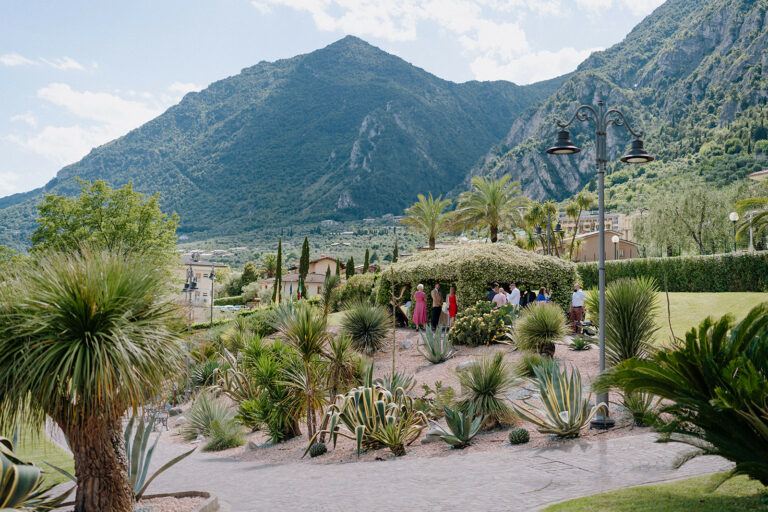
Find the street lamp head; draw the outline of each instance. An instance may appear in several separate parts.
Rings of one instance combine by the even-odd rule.
[[[557,140],[554,145],[546,150],[547,153],[561,155],[572,154],[580,152],[580,148],[574,145],[574,144],[570,139],[570,135],[568,130],[560,130],[558,133]]]
[[[616,244],[618,243],[620,239],[619,238],[617,235],[613,235],[611,240],[612,240],[613,243]]]
[[[738,222],[739,218],[739,214],[736,212],[734,211],[729,214],[729,218],[731,222]]]
[[[536,234],[539,235],[543,234],[542,233],[542,228],[541,226],[537,226],[536,230]]]
[[[655,158],[647,154],[643,147],[643,143],[641,139],[637,138],[632,141],[631,150],[625,155],[621,157],[621,161],[628,163],[646,163],[651,161]]]
[[[562,228],[561,223],[558,222],[554,230],[555,233],[559,233],[563,232]]]

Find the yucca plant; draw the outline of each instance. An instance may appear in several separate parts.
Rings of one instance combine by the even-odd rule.
[[[202,388],[215,385],[219,378],[220,366],[218,361],[214,359],[211,359],[196,365],[192,368],[192,383],[197,388]]]
[[[388,447],[395,456],[400,456],[405,455],[406,451],[405,447],[409,445],[418,438],[421,432],[427,425],[428,421],[425,415],[421,412],[405,407],[392,408],[392,409],[387,413],[381,426],[370,434],[371,438],[377,441],[382,445]]]
[[[597,381],[596,385],[603,389],[612,384],[628,393],[642,392],[654,395],[663,400],[654,428],[663,434],[662,440],[686,443],[696,448],[684,461],[698,455],[718,455],[736,464],[729,476],[743,474],[768,485],[768,376],[768,304],[763,304],[752,309],[738,325],[727,315],[717,320],[708,317],[696,328],[690,330],[682,340],[651,355],[650,359],[630,359],[623,362]]]
[[[564,338],[568,332],[565,315],[558,305],[550,303],[541,303],[525,309],[515,323],[514,328],[515,343],[518,349],[531,352],[536,352],[553,358],[555,352],[555,342]]]
[[[462,449],[470,445],[472,440],[481,429],[485,419],[482,415],[475,415],[475,407],[472,403],[466,413],[457,410],[453,410],[448,407],[444,407],[447,430],[435,422],[436,428],[441,431],[440,438],[454,448]]]
[[[375,379],[375,383],[389,391],[393,396],[397,394],[398,390],[401,390],[406,393],[411,390],[415,385],[415,376],[407,374],[404,372],[396,372],[392,374],[386,374],[382,377]]]
[[[614,366],[630,358],[644,358],[651,354],[653,349],[653,337],[658,328],[655,323],[655,316],[658,309],[658,288],[654,279],[649,277],[639,277],[635,278],[622,278],[610,282],[606,288],[605,301],[605,353],[607,365]],[[599,314],[599,297],[597,292],[593,290],[587,295],[586,307],[596,318]]]
[[[232,419],[224,420],[216,419],[211,422],[209,429],[209,439],[203,449],[205,451],[219,451],[243,445],[245,442],[241,424]]]
[[[636,425],[640,427],[648,426],[653,424],[658,416],[658,410],[659,400],[649,393],[637,392],[631,393],[622,393],[622,406],[630,412]]]
[[[390,318],[388,311],[382,307],[373,305],[363,302],[356,302],[348,304],[341,323],[343,332],[351,337],[353,348],[367,355],[370,355],[382,348]]]
[[[470,366],[465,370],[458,373],[458,377],[461,384],[461,394],[456,403],[457,409],[467,414],[472,406],[476,414],[481,415],[485,418],[485,426],[491,428],[495,427],[503,423],[510,423],[513,418],[513,411],[504,396],[519,382],[511,366],[505,361],[503,352],[497,352],[492,355],[488,354],[484,355],[474,364]]]
[[[420,331],[421,337],[421,344],[417,345],[417,349],[431,364],[439,364],[454,356],[456,352],[453,347],[452,343],[449,339],[446,329],[439,328],[434,331],[427,329]]]
[[[41,511],[49,511],[59,507],[67,496],[71,493],[72,489],[55,498],[50,496],[50,491],[54,485],[42,486],[43,476],[42,470],[38,467],[22,461],[16,457],[13,442],[5,437],[0,437],[0,510],[7,511],[19,509]]]
[[[188,441],[196,439],[198,435],[208,436],[210,432],[210,425],[215,419],[220,421],[231,419],[234,415],[225,404],[218,400],[209,393],[200,393],[186,414],[186,420],[180,432],[183,438]]]
[[[545,357],[538,353],[533,352],[529,353],[524,353],[521,358],[514,366],[515,373],[521,377],[533,377],[534,373],[533,369],[544,362]]]
[[[567,368],[561,369],[557,361],[549,359],[534,368],[535,382],[538,388],[543,406],[540,410],[530,405],[527,401],[523,401],[524,405],[516,404],[514,408],[520,417],[536,425],[539,432],[566,439],[578,437],[580,432],[601,408],[605,408],[606,404],[602,403],[590,408],[591,392],[587,396],[583,396],[581,374],[574,366],[569,372]]]

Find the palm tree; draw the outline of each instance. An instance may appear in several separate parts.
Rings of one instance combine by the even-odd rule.
[[[510,182],[510,175],[505,175],[501,179],[485,178],[478,176],[472,177],[472,189],[460,195],[455,216],[455,223],[458,228],[465,229],[479,228],[488,230],[489,237],[492,243],[498,242],[498,233],[500,229],[511,229],[523,226],[522,217],[518,208],[523,201],[519,182]]]
[[[737,231],[737,236],[740,238],[753,227],[755,239],[759,240],[768,234],[768,197],[754,197],[744,199],[736,203],[735,207],[742,220]]]
[[[569,248],[568,260],[572,260],[574,250],[576,246],[576,237],[578,233],[578,228],[581,216],[584,211],[588,211],[592,209],[596,200],[593,193],[586,191],[580,191],[575,198],[566,208],[566,214],[569,218],[574,220],[574,229]]]
[[[558,234],[553,232],[554,226],[549,226],[550,231],[544,228],[545,220],[547,225],[558,218],[558,211],[557,206],[551,199],[543,203],[538,202],[534,202],[529,206],[527,211],[523,218],[526,228],[532,232],[538,227],[542,227],[542,231],[538,235],[539,243],[542,248],[546,246],[548,233],[550,237],[550,245],[554,248],[557,255],[559,256],[560,250],[560,240]]]
[[[304,374],[301,380],[306,401],[306,410],[308,433],[309,439],[314,436],[316,429],[316,422],[315,411],[320,405],[324,397],[322,393],[317,393],[317,384],[321,379],[317,367],[319,363],[318,357],[326,357],[326,345],[329,339],[326,320],[314,306],[301,302],[296,305],[290,305],[280,306],[276,309],[274,322],[275,326],[297,352],[304,365]],[[289,383],[295,384],[298,380],[295,373],[289,377]]]
[[[428,236],[429,249],[434,251],[436,238],[448,230],[449,226],[450,216],[445,210],[451,205],[451,201],[440,196],[435,200],[430,192],[428,198],[421,194],[417,194],[418,201],[405,210],[406,217],[400,222],[404,225],[408,226],[413,230],[421,232]]]
[[[49,416],[67,435],[74,459],[77,485],[75,508],[77,512],[101,510],[131,512],[134,507],[134,494],[128,474],[121,419],[128,408],[136,409],[146,396],[153,396],[166,380],[181,370],[181,342],[170,326],[178,316],[177,308],[167,295],[167,270],[152,264],[142,256],[120,254],[92,249],[82,249],[76,253],[42,253],[35,262],[21,265],[5,282],[0,301],[0,429],[6,429],[21,420],[41,425]]]

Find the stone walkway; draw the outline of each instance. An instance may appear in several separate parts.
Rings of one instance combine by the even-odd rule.
[[[560,501],[610,490],[719,472],[731,468],[727,461],[714,457],[697,458],[675,471],[671,466],[677,455],[689,449],[684,445],[655,443],[653,433],[593,442],[568,442],[557,448],[530,449],[501,446],[497,451],[473,453],[471,449],[441,457],[415,458],[404,457],[392,460],[338,464],[317,464],[297,463],[264,465],[257,462],[243,462],[198,451],[155,480],[150,488],[152,493],[189,490],[201,490],[214,493],[235,512],[325,512],[355,509],[385,511],[427,510],[437,512],[469,511],[492,512],[532,511]],[[153,460],[160,464],[183,450],[182,445],[161,442]]]

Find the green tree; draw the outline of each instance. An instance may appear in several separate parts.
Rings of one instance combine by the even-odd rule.
[[[331,275],[331,271],[330,264],[326,269],[326,272],[325,276],[327,280]]]
[[[259,278],[259,271],[255,263],[249,261],[245,263],[241,276],[240,281],[240,286],[246,286],[251,283],[257,281]]]
[[[0,281],[2,281],[9,272],[24,261],[25,261],[26,257],[12,249],[3,245],[0,245]]]
[[[280,291],[282,287],[282,237],[279,237],[278,249],[277,249],[275,277],[272,300],[279,302],[280,298]]]
[[[363,268],[363,273],[367,273],[369,269],[370,265],[370,255],[369,250],[370,249],[366,248],[364,259]]]
[[[353,256],[352,258],[351,255],[346,264],[346,278],[348,279],[354,275],[355,275],[354,261]]]
[[[398,260],[399,253],[398,246],[398,241],[397,236],[396,234],[394,245],[391,261],[392,263],[396,263]]]
[[[584,211],[590,211],[594,206],[596,199],[593,193],[583,190],[577,194],[576,198],[566,207],[566,215],[574,221],[574,228],[569,247],[568,258],[569,260],[573,259],[573,252],[574,252],[580,219]]]
[[[451,201],[440,196],[435,200],[430,192],[428,198],[421,194],[417,194],[418,201],[404,211],[406,215],[401,222],[413,230],[427,235],[429,249],[434,251],[436,238],[449,229],[450,216],[445,210],[451,205]]]
[[[263,255],[260,258],[262,274],[268,277],[274,277],[276,272],[277,264],[277,253],[267,253]]]
[[[521,191],[519,182],[510,182],[510,175],[505,175],[501,179],[485,178],[478,176],[473,177],[471,182],[472,188],[460,195],[455,216],[455,224],[458,229],[487,229],[490,240],[493,244],[498,241],[498,233],[500,229],[506,229],[513,233],[514,228],[523,226],[522,216],[517,208],[523,204]]]
[[[337,258],[336,261],[336,270],[335,275],[340,277],[341,268],[340,265],[340,258]]]
[[[302,250],[300,259],[299,268],[300,292],[302,297],[307,297],[306,286],[305,281],[309,271],[310,253],[309,243],[307,237],[305,237],[302,247]]]
[[[128,409],[136,410],[148,396],[155,396],[170,377],[181,372],[181,343],[171,325],[178,319],[177,306],[168,294],[167,273],[149,256],[81,247],[75,252],[39,252],[36,261],[21,266],[5,284],[0,299],[0,430],[8,431],[21,421],[42,426],[48,416],[66,433],[74,459],[77,486],[75,508],[76,512],[99,511],[132,512],[135,504],[133,490],[127,471],[121,419]]]
[[[122,254],[135,253],[148,254],[169,258],[175,249],[176,234],[179,218],[175,213],[169,216],[160,210],[158,195],[148,196],[135,191],[131,182],[115,190],[102,180],[90,182],[80,180],[81,191],[79,196],[70,198],[62,195],[46,194],[38,207],[38,226],[31,237],[34,251],[50,249],[73,251],[87,244],[96,246]]]

